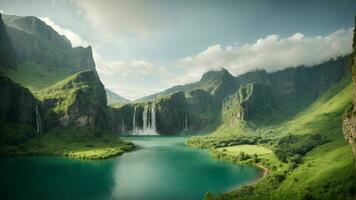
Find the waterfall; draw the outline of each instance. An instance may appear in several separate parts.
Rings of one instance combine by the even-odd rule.
[[[36,105],[36,111],[35,109],[36,115],[36,119],[37,129],[37,133],[42,134],[42,126],[41,117],[39,111],[38,105]]]
[[[187,112],[185,112],[184,117],[183,126],[183,130],[182,128],[183,132],[188,130],[188,125]]]
[[[148,106],[147,104],[144,108],[142,119],[143,119],[143,132],[145,132],[149,129],[148,124],[148,120],[147,122],[148,118]]]
[[[133,118],[133,134],[137,133],[136,132],[136,107],[134,107]]]
[[[153,101],[151,108],[148,104],[144,107],[142,115],[142,120],[143,124],[142,129],[140,129],[137,127],[136,126],[136,108],[134,108],[133,126],[133,130],[132,134],[135,135],[158,135],[156,128],[156,111],[155,104]]]
[[[153,131],[153,132],[157,134],[156,131],[157,133],[156,128],[156,115],[155,104],[156,103],[152,102],[151,115],[151,128]]]

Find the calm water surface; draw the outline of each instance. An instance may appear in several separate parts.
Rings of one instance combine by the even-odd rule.
[[[227,191],[242,184],[248,183],[255,180],[261,176],[261,171],[255,167],[238,166],[220,161],[212,160],[207,151],[189,148],[184,145],[184,137],[142,137],[127,137],[138,146],[137,150],[125,154],[116,158],[100,161],[80,161],[57,157],[37,156],[32,156],[9,158],[0,158],[0,199],[94,199],[153,200],[179,200],[202,199],[207,191],[215,193]]]

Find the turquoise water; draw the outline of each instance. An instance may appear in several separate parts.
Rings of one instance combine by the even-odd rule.
[[[0,189],[1,199],[111,199],[138,200],[143,199],[147,200],[202,199],[207,191],[215,193],[227,191],[242,184],[248,183],[255,180],[261,175],[261,171],[255,167],[238,166],[220,161],[212,160],[207,151],[194,149],[184,146],[184,137],[154,137],[128,137],[139,147],[135,150],[116,158],[100,161],[80,161],[57,157],[37,156],[31,156],[0,159],[1,170],[0,175]]]

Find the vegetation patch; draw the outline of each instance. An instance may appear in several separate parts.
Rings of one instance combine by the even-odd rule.
[[[118,136],[109,132],[98,129],[85,128],[81,129],[63,129],[57,128],[52,130],[48,133],[40,136],[23,141],[20,144],[14,145],[7,143],[2,144],[0,148],[0,155],[46,155],[65,156],[76,159],[103,159],[119,155],[134,148],[134,144],[133,143],[121,140]],[[6,142],[5,138],[1,140]],[[0,136],[4,138],[4,134]]]

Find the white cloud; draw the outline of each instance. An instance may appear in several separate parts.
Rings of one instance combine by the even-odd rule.
[[[153,31],[162,28],[163,22],[166,18],[160,16],[161,10],[155,5],[149,2],[133,0],[128,1],[124,0],[108,0],[104,3],[101,1],[77,0],[76,3],[83,12],[87,20],[97,31],[102,33],[109,38],[114,38],[114,36],[118,35],[122,36],[122,34],[136,34],[140,36],[145,36],[149,35]],[[161,2],[162,4],[166,2]]]
[[[81,46],[85,47],[89,46],[88,42],[85,40],[80,36],[69,29],[66,29],[58,25],[52,20],[48,17],[41,17],[40,19],[50,26],[57,32],[61,35],[63,35],[67,37],[70,41],[71,42],[73,47],[76,47]]]
[[[278,35],[270,35],[257,40],[254,44],[247,44],[240,46],[229,46],[223,47],[219,44],[208,47],[207,49],[194,56],[184,57],[177,64],[188,72],[186,78],[196,80],[200,77],[202,73],[209,70],[223,67],[226,68],[235,75],[237,75],[257,69],[264,69],[268,72],[272,72],[291,67],[301,66],[299,65],[311,66],[351,53],[352,49],[352,28],[348,29],[340,29],[326,36],[307,37],[299,32],[289,37],[282,38]]]
[[[168,75],[168,72],[164,68],[157,66],[150,62],[143,60],[117,61],[108,61],[104,59],[94,49],[93,53],[97,71],[102,81],[106,87],[120,95],[132,100],[158,92],[166,88],[166,84],[162,84],[165,79]]]

